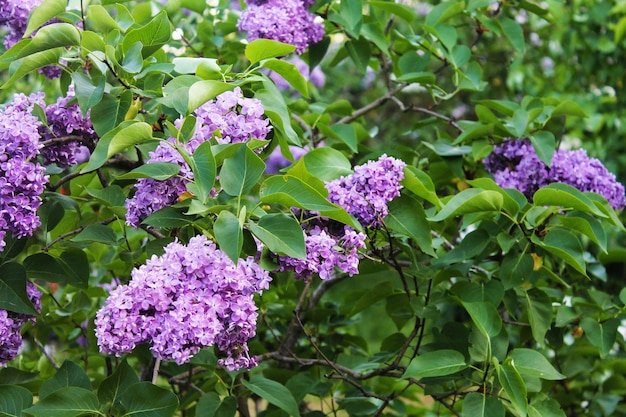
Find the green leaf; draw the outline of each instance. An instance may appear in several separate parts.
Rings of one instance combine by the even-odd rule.
[[[429,221],[441,221],[450,217],[473,213],[489,211],[498,211],[502,210],[504,202],[504,198],[499,192],[490,190],[483,190],[474,188],[470,188],[457,194],[445,204],[436,216],[426,219]]]
[[[88,10],[86,18],[88,22],[88,27],[92,28],[99,32],[107,33],[113,30],[116,30],[122,32],[122,29],[104,7],[100,5],[94,4],[90,4]]]
[[[198,81],[192,84],[189,89],[188,103],[186,109],[188,113],[191,113],[203,104],[216,97],[220,94],[233,89],[236,85],[214,80],[201,80],[203,81]]]
[[[425,23],[429,26],[433,27],[440,23],[444,22],[457,15],[458,14],[463,12],[464,8],[464,2],[452,1],[448,1],[440,3],[431,10],[426,17]]]
[[[65,11],[67,6],[67,0],[45,0],[31,12],[25,32],[23,37],[28,37],[36,30],[44,24]]]
[[[443,206],[436,193],[434,184],[430,176],[423,171],[413,166],[407,166],[404,171],[404,178],[401,184],[416,195],[432,203],[436,208],[441,209]]]
[[[335,149],[328,147],[319,147],[308,152],[302,157],[307,171],[323,181],[330,181],[340,177],[352,174],[352,170],[350,162],[343,153]]]
[[[360,291],[354,294],[356,299],[354,303],[346,303],[347,313],[345,313],[347,317],[352,317],[377,302],[393,293],[393,287],[389,281],[384,281],[370,289]],[[393,303],[396,305],[399,303]]]
[[[242,227],[237,216],[228,211],[225,210],[220,212],[215,222],[213,232],[221,250],[225,252],[234,263],[237,263],[243,246],[243,239],[244,239]]]
[[[90,113],[90,118],[96,132],[101,137],[105,136],[110,131],[123,122],[132,102],[132,92],[127,90],[122,93],[119,98],[117,98],[107,93],[104,94],[100,102],[93,106]]]
[[[143,65],[143,58],[141,54],[142,49],[144,45],[139,41],[132,44],[124,56],[121,65],[122,69],[127,72],[131,74],[135,74],[139,73],[142,69]]]
[[[502,321],[495,307],[491,304],[487,302],[462,302],[463,306],[469,314],[472,320],[480,332],[488,338],[492,338],[498,335],[502,327]]]
[[[584,118],[588,116],[585,111],[581,108],[579,104],[571,100],[565,100],[558,104],[555,108],[551,113],[551,117],[562,116],[571,116],[580,117]]]
[[[512,45],[518,54],[523,54],[525,49],[525,43],[524,34],[521,26],[515,21],[511,19],[507,18],[500,18],[499,22],[502,28],[502,32]]]
[[[335,138],[338,139],[344,143],[354,152],[358,152],[358,148],[357,135],[354,126],[347,124],[335,124],[330,126],[330,130]]]
[[[210,142],[208,141],[201,144],[194,152],[191,159],[191,167],[194,174],[195,195],[202,203],[206,203],[210,197],[211,193],[213,189],[216,177],[217,167],[216,161],[212,151]]]
[[[122,360],[120,364],[116,368],[112,375],[103,380],[98,388],[98,399],[103,404],[113,405],[117,400],[119,396],[131,386],[139,382],[139,379],[133,369],[128,364],[126,360]]]
[[[253,65],[265,59],[280,57],[285,56],[295,51],[296,47],[292,45],[269,39],[256,39],[249,43],[246,47],[244,52],[246,57],[250,62]]]
[[[534,266],[534,260],[530,254],[526,253],[510,252],[512,253],[507,254],[502,261],[499,272],[502,282],[506,289],[517,287],[523,284],[529,277],[532,274]]]
[[[397,80],[403,82],[416,83],[424,85],[429,84],[434,84],[436,80],[435,74],[431,72],[425,72],[422,71],[418,72],[413,72],[405,73],[398,77]]]
[[[33,402],[33,396],[30,391],[20,386],[6,385],[0,385],[0,416],[5,417],[19,417],[23,416],[22,410],[23,410],[31,406]]]
[[[90,273],[90,264],[87,255],[84,251],[77,248],[69,248],[61,254],[61,257],[56,259],[64,269],[67,282],[79,288],[87,289]]]
[[[306,98],[309,98],[308,87],[308,83],[307,81],[294,64],[285,61],[274,59],[269,59],[264,61],[260,67],[270,69],[278,74],[289,83],[292,87]]]
[[[33,406],[23,411],[35,417],[77,417],[87,415],[103,415],[99,410],[99,403],[95,394],[90,390],[78,387],[70,386],[59,390],[41,399]]]
[[[0,385],[23,384],[34,381],[38,377],[39,373],[37,372],[30,372],[11,367],[7,367],[0,369]],[[2,398],[2,395],[0,395],[0,403]]]
[[[56,48],[42,51],[12,62],[9,68],[9,72],[10,76],[7,81],[2,84],[1,89],[5,89],[13,85],[13,83],[32,71],[48,65],[52,65],[58,63],[62,53],[65,51],[65,47]]]
[[[169,20],[167,13],[165,11],[161,11],[149,22],[145,25],[141,27],[130,29],[127,33],[122,42],[122,49],[125,55],[129,53],[132,47],[139,41],[142,45],[142,60],[151,55],[159,49],[170,40],[172,31],[172,25]]]
[[[39,52],[60,47],[78,46],[81,40],[79,30],[73,25],[66,23],[56,23],[42,27],[37,33],[19,52],[16,58],[21,58]]]
[[[529,136],[529,137],[535,151],[542,162],[548,167],[550,167],[556,145],[556,140],[553,133],[548,131],[538,131]]]
[[[340,14],[343,20],[345,26],[344,28],[353,38],[359,39],[362,23],[363,7],[362,0],[341,0],[340,5]]]
[[[543,241],[535,235],[531,236],[531,241],[549,252],[557,258],[562,260],[571,266],[583,275],[587,277],[586,268],[586,263],[584,257],[584,251],[579,239],[575,234],[564,228],[555,228],[549,230],[548,234],[544,237]]]
[[[429,377],[438,377],[453,374],[465,369],[469,366],[466,362],[463,354],[455,350],[446,349],[434,351],[424,353],[416,357],[411,361],[402,377],[407,378],[423,379]]]
[[[7,262],[0,265],[0,309],[21,313],[33,315],[38,314],[29,299],[26,292],[26,285],[27,277],[25,268],[20,264],[13,262]]]
[[[501,194],[503,198],[503,209],[509,213],[515,215],[519,212],[520,208],[519,200],[526,202],[526,198],[520,193],[521,197],[517,200],[511,196],[509,190],[506,190],[497,185],[493,179],[489,178],[477,178],[479,179],[471,180],[467,181],[472,187],[487,190],[495,191]]]
[[[87,110],[92,108],[101,101],[104,93],[105,83],[104,79],[100,80],[95,86],[91,79],[81,72],[74,72],[71,76],[75,86],[75,94],[83,114],[85,114]]]
[[[99,200],[103,203],[110,207],[123,206],[126,199],[126,195],[120,186],[114,184],[100,190],[100,189],[85,188],[85,190],[90,196],[94,197]]]
[[[536,350],[523,348],[515,348],[508,354],[513,360],[518,371],[523,375],[549,380],[558,380],[565,379],[566,376],[558,372],[546,358],[546,357]]]
[[[515,366],[512,359],[508,357],[502,365],[496,366],[496,370],[498,379],[511,403],[514,409],[515,413],[518,417],[525,417],[527,414],[527,389],[524,381]]]
[[[99,168],[111,157],[117,153],[131,146],[143,143],[153,139],[152,134],[152,128],[148,123],[135,121],[128,121],[121,124],[111,131],[103,136],[98,142],[94,151],[87,165],[82,169],[82,173],[90,172]]]
[[[43,383],[39,391],[39,398],[44,399],[50,395],[64,388],[75,387],[83,389],[90,392],[92,388],[89,378],[80,366],[69,360],[66,360],[54,376]]]
[[[267,246],[269,250],[275,253],[301,259],[306,259],[306,251],[304,241],[304,234],[300,225],[294,218],[281,213],[264,215],[257,223],[249,222],[249,228],[251,232]]]
[[[384,219],[384,223],[392,230],[401,233],[415,241],[420,249],[425,253],[433,257],[437,256],[432,246],[432,239],[430,231],[430,227],[426,219],[426,214],[424,209],[420,202],[409,196],[403,195],[393,200],[388,204],[389,211],[388,216]]]
[[[545,340],[545,335],[551,326],[553,314],[551,301],[548,295],[543,291],[537,288],[531,288],[525,294],[527,306],[528,317],[533,337],[537,343],[544,346]]]
[[[528,408],[528,417],[566,417],[566,415],[562,409],[558,401],[554,399],[549,398],[544,394],[540,394],[532,400]]]
[[[218,394],[214,392],[209,392],[201,396],[196,407],[196,415],[204,417],[235,417],[237,404],[235,397],[229,396],[221,400]]]
[[[452,145],[449,141],[445,140],[439,140],[432,144],[425,141],[423,144],[434,151],[437,155],[445,157],[451,157],[460,156],[468,154],[472,152],[471,146],[463,146],[457,147]]]
[[[71,239],[72,242],[97,242],[115,246],[114,245],[118,245],[119,240],[116,234],[110,227],[100,224],[90,224],[83,230]]]
[[[464,396],[461,417],[505,417],[505,409],[501,402],[495,397],[486,395],[476,392],[472,392]]]
[[[265,163],[250,149],[245,145],[240,147],[238,151],[232,157],[225,160],[220,171],[220,185],[225,192],[232,196],[241,196],[251,190],[261,177],[265,169]]]
[[[559,216],[561,223],[569,230],[580,232],[589,238],[599,246],[601,250],[605,253],[607,252],[607,237],[606,232],[601,222],[597,219],[585,213],[577,213],[574,216],[572,211],[568,216]]]
[[[601,323],[590,317],[586,317],[581,320],[580,327],[584,330],[584,334],[591,344],[599,349],[600,358],[605,358],[613,347],[616,341],[618,332],[618,328],[620,325],[620,320],[615,318],[609,319]]]
[[[125,389],[117,398],[114,404],[116,409],[119,410],[119,417],[172,417],[178,408],[179,403],[178,397],[169,390],[155,385],[148,382],[138,382]]]
[[[287,105],[282,94],[272,81],[267,81],[263,83],[265,88],[255,92],[255,98],[261,101],[265,110],[265,114],[271,121],[275,131],[284,137],[290,144],[302,147],[300,138],[291,125],[291,120]]]
[[[277,382],[257,375],[255,375],[250,378],[250,382],[243,379],[241,381],[245,387],[262,398],[286,412],[289,416],[299,417],[300,415],[298,406],[290,391],[285,387]]]
[[[339,210],[340,207],[330,202],[321,194],[315,189],[296,177],[289,175],[280,176],[275,175],[266,179],[262,185],[260,191],[261,201],[265,203],[281,204],[289,208],[296,207],[307,210],[316,211],[329,211]]]
[[[370,43],[366,39],[362,38],[351,39],[345,43],[345,48],[360,74],[365,74],[371,57]]]
[[[191,223],[191,219],[182,214],[180,210],[173,207],[165,207],[148,216],[142,223],[154,227],[181,227]]]
[[[116,177],[117,180],[124,180],[142,178],[152,178],[161,181],[172,177],[178,174],[180,170],[180,165],[171,163],[161,162],[149,162],[134,169],[129,172]]]
[[[573,209],[592,214],[599,217],[603,218],[607,217],[594,203],[590,198],[576,188],[566,184],[558,183],[554,183],[538,190],[533,196],[532,200],[535,206],[557,206],[566,209]]]
[[[46,253],[35,253],[24,259],[23,264],[26,269],[28,276],[32,279],[40,279],[49,282],[63,282],[66,278],[64,269],[59,263],[56,258]]]
[[[403,4],[395,3],[387,1],[383,1],[369,0],[368,4],[376,8],[386,11],[399,17],[409,23],[416,19],[417,16],[413,9]]]

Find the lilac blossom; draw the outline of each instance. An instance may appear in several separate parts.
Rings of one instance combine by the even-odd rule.
[[[495,147],[492,153],[484,161],[486,169],[493,174],[497,184],[504,188],[512,188],[519,189],[529,200],[538,189],[551,183],[558,182],[568,184],[584,192],[595,192],[605,197],[612,207],[616,209],[622,209],[626,204],[623,185],[617,181],[615,175],[609,172],[598,159],[589,157],[584,149],[574,150],[558,150],[554,152],[550,169],[540,160],[529,140],[508,140]]]
[[[56,102],[45,107],[45,112],[47,120],[47,126],[43,126],[39,129],[45,141],[62,138],[75,137],[77,139],[53,144],[45,147],[42,151],[43,160],[47,164],[55,163],[60,167],[67,167],[76,165],[81,154],[82,142],[87,143],[93,146],[98,138],[90,119],[90,110],[84,116],[74,98],[75,95],[73,86],[70,86],[65,97],[60,97]]]
[[[35,324],[35,316],[30,314],[18,313],[0,309],[0,366],[4,366],[16,357],[22,345],[23,339],[22,340],[21,330],[24,325],[29,322]],[[39,313],[41,310],[41,294],[35,285],[27,280],[26,287],[27,295],[30,301]]]
[[[240,259],[235,263],[203,235],[192,237],[186,246],[176,241],[167,245],[162,256],[154,256],[131,273],[131,281],[112,290],[104,305],[96,314],[96,334],[101,352],[119,355],[131,352],[138,344],[148,343],[155,357],[174,361],[179,364],[185,363],[201,349],[215,345],[227,356],[218,362],[229,370],[249,368],[256,365],[255,357],[250,357],[247,343],[256,333],[257,308],[253,299],[255,293],[261,294],[268,287],[272,277],[255,263],[254,258]]]
[[[312,44],[321,40],[324,35],[323,25],[315,22],[315,15],[308,11],[307,7],[311,2],[303,2],[299,0],[268,0],[263,2],[259,1],[248,1],[248,8],[242,12],[238,25],[240,30],[246,31],[250,41],[261,38],[270,39],[290,44],[296,46],[296,53],[301,54]]]
[[[41,224],[37,212],[42,202],[41,195],[48,180],[44,173],[44,167],[33,161],[39,154],[41,148],[40,137],[38,130],[41,124],[31,113],[35,104],[43,104],[43,95],[36,95],[26,96],[22,94],[16,94],[12,103],[0,111],[0,242],[0,251],[5,246],[4,241],[7,232],[11,232],[14,238],[30,237]]]
[[[308,279],[314,274],[318,274],[320,278],[324,280],[332,278],[335,268],[352,276],[358,273],[359,258],[358,249],[365,247],[365,235],[356,231],[348,226],[344,226],[341,231],[331,230],[328,226],[334,224],[331,220],[326,219],[322,222],[314,222],[304,224],[305,233],[306,259],[293,258],[286,256],[278,256],[278,271],[295,271],[295,277]]]
[[[354,173],[326,183],[329,194],[328,200],[344,208],[348,213],[352,215],[364,226],[376,226],[381,224],[382,220],[388,213],[387,204],[394,198],[400,195],[401,186],[400,182],[404,177],[404,169],[406,165],[403,161],[388,156],[384,154],[377,160],[355,167]]]
[[[196,130],[188,143],[181,144],[189,154],[193,153],[201,143],[214,138],[220,144],[247,142],[253,139],[263,140],[272,129],[268,119],[263,118],[264,109],[260,101],[256,99],[244,97],[239,86],[232,91],[223,93],[199,107],[195,112],[196,119]],[[126,200],[127,213],[126,220],[127,224],[137,228],[143,219],[158,210],[175,203],[186,190],[186,185],[193,180],[193,172],[175,147],[176,141],[173,137],[161,142],[154,152],[149,153],[148,163],[153,162],[166,162],[179,165],[181,169],[178,175],[165,180],[158,180],[150,178],[139,179],[135,185],[136,191],[133,197]],[[178,128],[182,120],[177,120]]]
[[[9,30],[9,34],[6,35],[4,39],[4,46],[8,49],[16,43],[21,40],[26,30],[29,15],[33,9],[37,7],[41,2],[41,0],[0,0],[0,26],[6,26]]]

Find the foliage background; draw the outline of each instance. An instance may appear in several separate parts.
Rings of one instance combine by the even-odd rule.
[[[622,180],[626,179],[622,98],[626,7],[611,1],[483,1],[415,2],[318,0],[311,8],[324,22],[327,37],[302,56],[326,73],[326,85],[317,88],[292,72],[285,78],[310,96],[275,89],[258,66],[285,54],[279,45],[251,47],[236,25],[243,2],[104,2],[44,1],[40,24],[55,16],[68,23],[85,22],[75,41],[52,34],[32,51],[16,58],[16,47],[0,57],[3,83],[0,98],[10,103],[14,92],[45,92],[48,103],[63,95],[73,79],[82,110],[88,110],[101,138],[128,118],[151,132],[128,133],[119,148],[100,146],[89,161],[68,170],[49,167],[50,180],[40,212],[43,224],[34,238],[10,242],[0,255],[1,307],[10,311],[16,293],[6,283],[17,276],[34,281],[45,294],[36,325],[24,328],[25,345],[20,355],[0,372],[0,410],[10,415],[202,416],[261,415],[319,415],[626,416],[622,399],[626,392],[623,324],[626,295],[622,285],[626,253],[622,220],[602,199],[565,188],[547,187],[531,201],[490,181],[481,161],[506,137],[534,137],[536,150],[586,148]],[[269,148],[314,144],[320,164],[307,160],[287,173],[306,182],[337,177],[385,152],[407,162],[402,196],[392,202],[384,227],[367,229],[368,245],[356,276],[296,281],[290,273],[274,273],[270,289],[257,299],[260,315],[251,349],[262,363],[248,372],[227,372],[217,365],[216,351],[205,349],[186,365],[155,361],[145,345],[120,359],[99,353],[92,320],[108,294],[103,284],[130,279],[130,271],[177,237],[183,242],[199,232],[215,237],[214,224],[221,210],[242,218],[236,228],[250,240],[250,228],[270,213],[289,213],[289,199],[262,193],[268,175],[258,176],[245,194],[208,201],[192,198],[136,231],[124,224],[124,199],[132,193],[137,175],[119,177],[137,167],[164,133],[161,128],[221,92],[222,82],[242,85],[247,95],[261,98],[275,131]],[[33,71],[53,49],[67,60],[61,80],[51,81]],[[151,47],[141,55],[124,42],[133,28],[147,32]],[[264,203],[264,212],[242,210],[241,200]],[[209,58],[206,69],[175,57]],[[193,200],[204,209],[192,216],[183,214]],[[291,197],[301,204],[318,195],[302,192]],[[281,236],[267,246],[280,247],[289,237]],[[237,255],[255,254],[246,242]],[[157,21],[169,29],[157,32],[149,22]],[[218,171],[232,153],[217,158]],[[117,111],[102,111],[105,102]],[[230,238],[216,242],[226,248]],[[38,62],[29,68],[29,56]]]

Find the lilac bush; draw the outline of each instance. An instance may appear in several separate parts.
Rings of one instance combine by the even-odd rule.
[[[165,252],[161,257],[154,256],[143,265],[133,270],[131,281],[112,290],[104,305],[96,315],[96,334],[101,351],[119,356],[133,350],[138,344],[147,343],[151,345],[150,349],[157,358],[174,360],[179,364],[187,362],[202,348],[216,345],[227,357],[219,362],[229,369],[249,368],[257,362],[249,355],[247,341],[256,334],[257,309],[252,296],[268,288],[271,277],[255,263],[254,258],[240,259],[235,263],[203,235],[191,238],[187,246],[175,241],[164,248]]]
[[[568,184],[584,192],[595,192],[605,197],[612,207],[616,209],[622,209],[626,204],[623,185],[617,181],[614,174],[610,173],[598,159],[589,157],[584,149],[572,150],[556,150],[549,168],[539,158],[529,140],[508,140],[495,147],[493,152],[484,160],[485,167],[493,175],[497,184],[504,188],[514,188],[521,191],[529,200],[538,189],[551,183],[558,182]]]

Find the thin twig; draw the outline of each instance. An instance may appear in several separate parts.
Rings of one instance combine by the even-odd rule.
[[[107,225],[118,219],[118,217],[113,217],[106,220],[81,226],[69,232],[60,235],[42,248],[42,251],[46,251],[55,244],[60,241],[68,237],[73,236],[78,234],[84,230],[92,224],[96,224]]]
[[[43,354],[56,370],[60,369],[60,367],[56,361],[54,359],[46,350],[44,345],[39,341],[37,337],[34,337],[34,341],[37,346],[39,347]]]
[[[155,364],[153,369],[152,378],[152,384],[156,384],[158,378],[161,361],[161,359],[160,358],[156,358]]]

